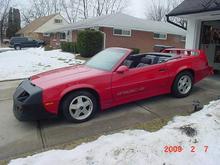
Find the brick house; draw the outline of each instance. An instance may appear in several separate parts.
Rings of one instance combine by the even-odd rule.
[[[38,39],[43,40],[49,42],[50,40],[50,34],[46,32],[49,30],[54,29],[55,29],[68,25],[68,22],[59,14],[54,14],[52,15],[41,17],[33,21],[29,24],[27,25],[23,28],[19,30],[16,34],[20,36],[33,38],[34,39]]]
[[[80,30],[89,29],[93,29],[101,31],[104,35],[104,48],[113,47],[138,48],[139,48],[141,52],[147,52],[153,50],[154,45],[167,45],[181,48],[185,48],[185,37],[186,33],[185,30],[179,28],[175,26],[168,23],[153,21],[145,20],[141,19],[121,13],[96,17],[85,20],[72,24],[50,31],[52,33],[50,42],[53,47],[59,45],[60,40],[59,33],[64,32],[66,33],[67,41],[73,42],[77,42],[77,34]]]

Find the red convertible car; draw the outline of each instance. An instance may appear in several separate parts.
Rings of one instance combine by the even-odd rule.
[[[105,110],[111,107],[130,102],[158,95],[172,93],[172,95],[179,98],[188,96],[192,89],[193,85],[207,76],[213,73],[212,69],[208,64],[206,56],[203,51],[199,50],[171,49],[167,49],[160,53],[153,53],[133,54],[131,49],[117,48],[109,48],[96,55],[84,65],[78,65],[71,67],[63,68],[54,70],[36,75],[22,82],[17,88],[13,98],[14,102],[13,112],[16,118],[21,121],[30,120],[36,120],[44,117],[62,114],[68,121],[75,122],[83,122],[88,120],[96,114],[96,112]]]

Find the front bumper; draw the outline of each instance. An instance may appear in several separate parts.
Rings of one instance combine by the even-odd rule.
[[[9,48],[14,48],[14,45],[9,45]]]
[[[32,84],[30,80],[24,80],[17,88],[13,96],[13,111],[16,118],[21,121],[35,120],[44,119],[53,116],[52,114],[48,113],[45,109],[43,105],[42,98],[42,89]]]

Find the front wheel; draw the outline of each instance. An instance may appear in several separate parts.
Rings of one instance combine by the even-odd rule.
[[[64,116],[68,121],[76,123],[79,123],[87,121],[93,117],[97,111],[98,109],[98,104],[97,100],[95,96],[89,92],[85,91],[78,91],[74,92],[65,97],[62,104],[62,109]]]
[[[185,71],[187,72],[182,72],[179,74],[177,76],[173,84],[172,89],[172,95],[178,98],[182,98],[187,96],[191,93],[193,86],[193,75],[189,72]]]

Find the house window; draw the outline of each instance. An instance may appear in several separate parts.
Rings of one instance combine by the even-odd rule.
[[[183,42],[187,41],[186,40],[186,36],[180,36],[180,40]]]
[[[64,33],[60,33],[60,38],[61,40],[65,40],[66,38],[66,34]]]
[[[59,24],[62,23],[62,19],[55,19],[54,22]]]
[[[50,33],[43,33],[43,36],[46,37],[50,37]]]
[[[167,34],[161,33],[154,33],[154,39],[158,39],[165,40],[167,39]]]
[[[122,36],[131,36],[131,30],[123,29],[113,29],[113,35]]]

